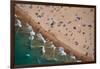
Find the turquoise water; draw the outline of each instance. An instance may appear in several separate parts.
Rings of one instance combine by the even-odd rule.
[[[19,29],[15,34],[15,53],[14,51],[15,55],[14,54],[15,61],[15,65],[25,65],[40,64],[55,64],[62,63],[62,61],[48,60],[47,59],[43,57],[42,50],[42,48],[38,46],[44,45],[42,41],[37,40],[37,38],[35,35],[35,39],[33,41],[29,41],[28,39],[28,35],[26,34],[25,33],[22,29]],[[67,62],[71,62],[74,60],[69,57],[71,56],[66,56],[66,60]],[[32,48],[33,47],[31,50],[30,44],[32,44]]]

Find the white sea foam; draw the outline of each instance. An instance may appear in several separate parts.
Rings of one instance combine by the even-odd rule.
[[[59,52],[61,55],[65,55],[66,56],[67,55],[65,51],[64,53],[64,48],[63,47],[59,47]]]
[[[76,59],[76,57],[72,55],[71,56],[72,59]]]
[[[21,21],[17,19],[17,23],[16,21],[15,26],[22,27],[21,22]]]
[[[29,40],[33,40],[34,38],[34,36],[29,36]]]
[[[39,33],[40,34],[37,34],[38,37],[41,41],[42,39],[45,44],[46,42],[46,41],[43,36]]]
[[[30,31],[28,32],[33,31],[32,26],[27,23],[26,25],[27,27],[27,31]]]
[[[26,54],[27,57],[31,56],[29,55],[31,54]]]
[[[35,35],[35,33],[32,29],[32,31],[30,31],[30,35],[33,36]]]

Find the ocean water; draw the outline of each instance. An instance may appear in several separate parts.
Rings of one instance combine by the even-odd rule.
[[[16,31],[15,34],[15,41],[14,54],[15,52],[14,57],[15,64],[16,66],[21,65],[32,65],[39,64],[37,65],[42,64],[59,64],[60,62],[60,64],[64,62],[60,61],[52,60],[47,60],[47,59],[43,57],[42,50],[42,48],[38,46],[44,45],[43,42],[44,41],[41,41],[37,40],[37,39],[36,35],[33,41],[31,41],[28,39],[28,35],[25,33],[23,29],[20,29]],[[71,57],[67,55],[65,58],[66,58],[65,61],[68,62],[73,62],[74,61]],[[32,44],[32,48],[33,47],[31,50],[30,44]]]

